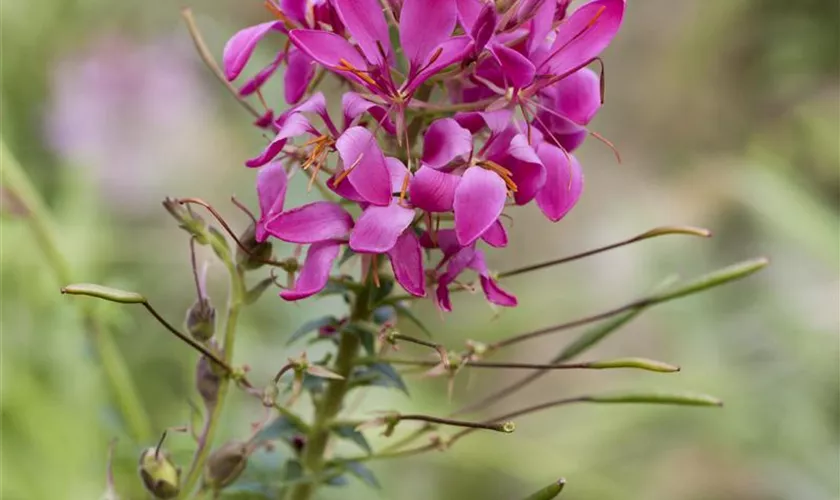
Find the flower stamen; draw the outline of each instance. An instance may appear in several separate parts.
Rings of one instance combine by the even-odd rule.
[[[490,160],[482,160],[476,164],[495,173],[500,176],[505,183],[508,189],[511,193],[515,193],[519,190],[512,178],[512,172],[498,164]]]

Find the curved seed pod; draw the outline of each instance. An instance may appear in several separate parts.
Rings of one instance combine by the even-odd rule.
[[[166,500],[176,498],[180,492],[180,469],[172,463],[170,456],[158,446],[149,448],[143,451],[139,460],[139,473],[145,488],[157,499]]]
[[[208,459],[205,469],[204,481],[207,486],[215,490],[220,490],[234,482],[241,474],[247,465],[248,457],[250,453],[250,449],[246,443],[241,441],[230,441],[213,452]]]

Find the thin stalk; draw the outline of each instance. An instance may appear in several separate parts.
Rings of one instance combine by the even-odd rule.
[[[100,362],[104,377],[110,385],[111,392],[132,437],[138,442],[147,441],[153,437],[152,429],[149,418],[127,366],[125,359],[115,342],[113,336],[106,326],[107,322],[99,316],[95,308],[83,302],[79,302],[83,320]],[[40,195],[32,184],[26,173],[8,149],[4,141],[0,140],[0,157],[2,181],[3,188],[12,193],[23,207],[28,225],[48,264],[61,285],[73,282],[70,265],[59,249],[59,245],[54,230],[55,224]]]
[[[314,420],[307,435],[306,445],[303,452],[302,461],[308,475],[315,478],[320,477],[324,464],[324,455],[330,436],[330,424],[342,408],[343,401],[349,387],[350,375],[355,364],[361,343],[358,335],[344,330],[341,334],[337,355],[332,371],[341,376],[341,379],[330,379],[322,399],[316,406]],[[368,294],[364,290],[357,294],[350,321],[367,321],[371,313],[368,306]],[[291,500],[310,500],[319,484],[317,480],[300,483],[290,490],[289,496]]]
[[[181,498],[189,498],[196,486],[201,476],[206,461],[210,454],[214,438],[220,423],[226,397],[229,390],[232,377],[228,376],[221,378],[218,389],[217,400],[206,420],[189,471],[183,484]],[[223,344],[223,361],[230,365],[233,358],[237,323],[242,308],[246,302],[247,292],[244,279],[243,269],[233,263],[231,259],[227,259],[225,263],[230,275],[230,296],[227,310]]]
[[[515,427],[512,421],[497,422],[474,422],[450,419],[425,415],[412,414],[398,416],[398,421],[407,421],[411,420],[467,428],[475,430],[482,429],[505,433],[512,433]]]

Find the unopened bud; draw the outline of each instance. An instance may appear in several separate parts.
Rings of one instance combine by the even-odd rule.
[[[196,387],[205,404],[209,408],[215,406],[218,398],[218,392],[221,380],[221,376],[213,366],[213,362],[205,356],[201,356],[197,364],[196,373]]]
[[[194,213],[177,200],[166,198],[162,203],[165,209],[179,222],[179,226],[188,232],[196,238],[196,242],[204,246],[209,242],[205,236],[206,225],[204,221],[201,217]]]
[[[142,453],[139,462],[139,473],[145,487],[155,498],[164,500],[176,498],[180,492],[180,469],[173,464],[168,454],[159,447],[146,448]]]
[[[255,225],[251,224],[239,238],[240,242],[245,249],[241,247],[237,248],[237,263],[246,269],[251,270],[256,269],[264,265],[266,261],[271,260],[272,250],[272,245],[269,241],[257,242],[255,232]]]
[[[208,459],[206,467],[204,480],[207,486],[215,490],[221,489],[227,486],[236,480],[241,474],[247,465],[248,458],[250,451],[248,445],[241,441],[230,441],[213,452]]]
[[[299,434],[295,434],[292,438],[290,443],[293,450],[299,455],[304,449],[306,444],[306,436]]]
[[[215,319],[216,313],[215,309],[207,298],[200,298],[189,308],[186,318],[186,328],[192,337],[200,342],[205,342],[214,336],[215,329]]]

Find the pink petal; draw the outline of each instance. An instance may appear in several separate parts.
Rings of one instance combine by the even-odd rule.
[[[353,46],[342,37],[330,32],[315,30],[296,29],[289,32],[290,39],[295,46],[307,54],[313,59],[324,66],[362,85],[367,85],[364,81],[350,72],[337,70],[342,59],[350,63],[354,67],[362,69],[367,67],[367,63],[360,55]]]
[[[537,2],[531,2],[531,9],[533,9],[535,3],[539,3],[535,10],[532,10],[532,21],[527,43],[527,53],[531,54],[537,46],[542,45],[546,40],[548,33],[551,31],[557,6],[556,0],[545,0],[543,1],[537,0]],[[522,8],[519,10],[524,14],[528,12]]]
[[[401,44],[405,55],[411,64],[412,69],[416,70],[423,66],[434,49],[447,40],[451,35],[456,23],[458,13],[456,3],[452,0],[405,0],[401,9],[399,30]]]
[[[500,220],[496,220],[485,233],[482,234],[481,238],[492,247],[501,248],[507,246],[508,242],[508,237],[506,229]]]
[[[455,0],[458,11],[458,17],[461,24],[465,31],[468,32],[472,29],[482,11],[489,4],[480,0]]]
[[[246,166],[251,167],[258,167],[268,163],[281,152],[288,139],[294,137],[301,135],[311,130],[311,125],[308,119],[297,112],[286,117],[277,134],[259,156],[246,161]]]
[[[280,295],[283,299],[291,301],[298,300],[311,296],[321,291],[327,284],[332,266],[339,254],[341,244],[334,241],[325,241],[312,244],[309,248],[304,263],[295,283],[294,288],[282,291]]]
[[[373,117],[377,124],[381,124],[382,128],[391,135],[395,134],[395,127],[393,121],[388,117],[385,109],[374,103],[365,99],[355,92],[346,92],[342,97],[342,108],[344,116],[344,127],[349,128],[357,118],[367,111]]]
[[[272,219],[282,212],[285,198],[288,181],[287,174],[282,164],[278,162],[274,162],[258,170],[256,178],[258,199],[260,208],[260,217],[256,227],[256,240],[260,242],[264,241],[268,235],[265,228],[266,222]]]
[[[391,181],[391,193],[397,193],[402,191],[404,185],[406,176],[409,176],[409,184],[413,176],[406,166],[397,158],[387,157],[386,160],[386,165],[388,169]]]
[[[413,231],[405,231],[398,239],[396,243],[388,253],[393,271],[396,279],[405,290],[415,296],[422,297],[426,295],[425,286],[426,286],[425,275],[423,268],[423,259],[422,250],[416,236]]]
[[[361,49],[368,61],[377,66],[381,66],[392,58],[392,50],[390,42],[388,25],[382,12],[382,7],[379,0],[334,0],[334,5],[344,25]],[[379,45],[384,51],[387,59],[383,60]],[[367,65],[355,66],[364,69]]]
[[[508,307],[512,307],[517,305],[517,301],[516,297],[502,289],[491,276],[485,260],[483,252],[477,250],[469,264],[469,267],[477,272],[480,276],[481,286],[488,301],[497,305]]]
[[[284,23],[277,21],[273,21],[249,27],[242,30],[229,39],[224,48],[222,60],[225,76],[230,81],[235,80],[240,74],[255,50],[256,46],[263,37],[272,30],[280,30]]]
[[[462,59],[469,49],[471,42],[468,36],[458,36],[449,39],[438,46],[435,51],[440,50],[440,54],[435,61],[429,64],[421,71],[407,81],[404,85],[402,91],[406,94],[410,95],[429,78],[433,76],[441,70],[453,63]]]
[[[508,151],[510,158],[502,164],[512,172],[512,178],[517,187],[514,197],[515,202],[520,205],[526,204],[534,198],[546,181],[546,170],[535,150],[523,134],[518,134],[511,141]]]
[[[315,73],[315,65],[313,60],[305,52],[295,49],[290,49],[288,56],[287,65],[284,77],[284,93],[286,102],[290,104],[297,103],[303,96]]]
[[[344,164],[344,169],[353,168],[347,177],[347,181],[351,183],[358,193],[370,203],[383,206],[390,204],[391,200],[391,181],[385,158],[377,143],[376,139],[371,132],[364,128],[356,126],[348,129],[336,140],[336,147]]]
[[[500,110],[491,112],[465,112],[457,113],[454,118],[459,124],[467,129],[473,134],[486,127],[494,134],[498,134],[508,127],[511,123],[513,113],[509,110]]]
[[[402,207],[394,201],[388,207],[372,206],[367,207],[359,218],[351,234],[349,244],[354,251],[364,253],[383,253],[388,251],[395,245],[398,238],[411,223],[414,217],[414,210]]]
[[[239,94],[242,96],[248,96],[260,89],[264,84],[274,73],[285,58],[285,53],[279,51],[276,58],[268,65],[262,69],[252,78],[245,83],[239,90]]]
[[[601,104],[600,77],[593,71],[585,68],[575,72],[555,84],[548,87],[543,90],[546,100],[545,105],[561,115],[580,125],[588,124],[600,108]]]
[[[462,179],[455,175],[439,171],[424,165],[415,174],[409,188],[409,194],[411,202],[414,206],[430,212],[446,212],[452,210],[456,189]]]
[[[539,65],[538,69],[542,74],[549,73],[556,75],[562,75],[577,68],[585,66],[601,53],[609,44],[618,31],[622,21],[625,5],[625,0],[593,0],[577,9],[566,21],[561,24],[557,31],[555,40],[548,54],[548,58]]]
[[[470,131],[459,125],[457,121],[451,118],[445,118],[434,121],[429,127],[424,135],[423,162],[430,167],[438,168],[446,165],[457,157],[463,156],[472,152],[472,136]]]
[[[280,6],[279,4],[280,11],[284,13],[288,17],[303,27],[307,24],[306,19],[306,13],[308,0],[280,0]]]
[[[518,52],[501,44],[495,44],[491,49],[493,54],[500,65],[507,85],[516,89],[522,88],[533,82],[536,73],[536,69],[532,62],[525,56]]]
[[[343,238],[353,226],[352,218],[339,204],[322,201],[312,203],[283,212],[266,224],[266,231],[281,240],[294,243],[313,243],[327,240]]]
[[[455,193],[454,204],[456,236],[461,245],[469,245],[479,238],[498,218],[503,210],[507,193],[507,189],[505,183],[499,175],[479,167],[471,167],[465,172]]]
[[[538,149],[538,153],[546,168],[547,175],[546,182],[536,197],[537,204],[547,218],[555,222],[561,219],[571,210],[578,200],[581,194],[583,186],[583,175],[579,164],[573,156],[569,155],[558,148],[547,143],[543,143]]]
[[[498,20],[495,4],[486,3],[476,19],[475,23],[469,31],[471,37],[474,43],[473,51],[473,55],[478,55],[492,38],[495,32]]]

